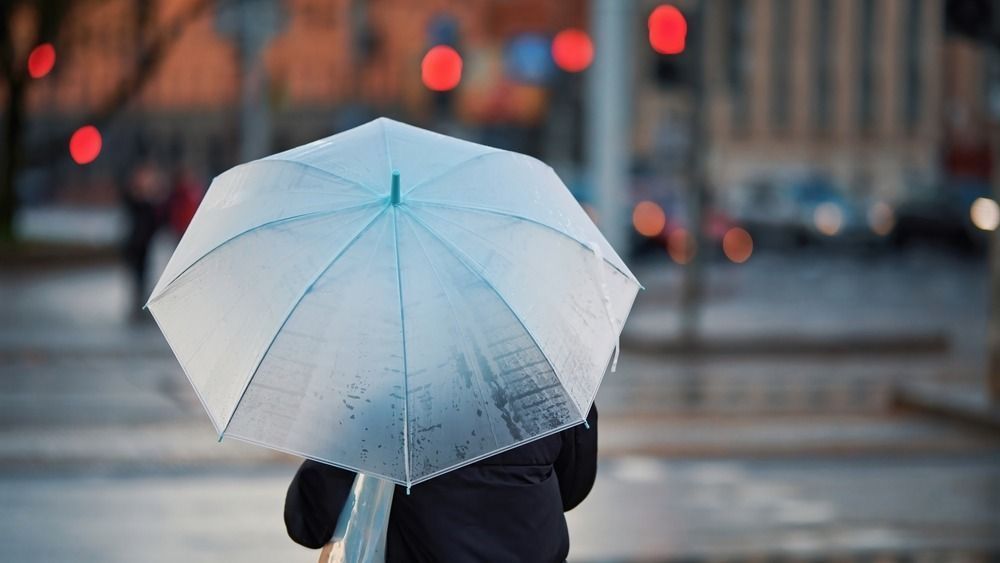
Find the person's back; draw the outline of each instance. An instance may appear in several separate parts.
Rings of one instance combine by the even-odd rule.
[[[588,414],[589,429],[577,426],[504,452],[414,486],[408,496],[400,486],[396,489],[390,514],[385,561],[428,562],[562,562],[570,549],[564,512],[576,506],[587,496],[593,484],[596,472],[597,436],[597,407]],[[349,493],[355,473],[308,460],[300,468],[289,488],[285,508],[285,521],[290,538],[306,547],[319,548],[330,540],[340,511]]]

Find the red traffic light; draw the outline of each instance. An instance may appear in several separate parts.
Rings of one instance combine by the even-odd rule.
[[[102,138],[97,128],[91,125],[86,125],[76,130],[71,137],[69,144],[69,148],[72,159],[78,164],[82,165],[87,164],[95,160],[100,153],[102,146]]]
[[[657,53],[668,55],[680,54],[684,51],[687,31],[687,20],[678,8],[668,4],[664,4],[657,7],[650,15],[648,19],[649,40],[652,47]]]
[[[591,64],[594,54],[593,44],[588,34],[580,29],[567,29],[557,33],[552,42],[551,51],[553,59],[557,66],[566,72],[580,72],[586,69]]]
[[[35,47],[29,54],[27,67],[29,75],[33,78],[37,79],[45,76],[51,71],[55,64],[56,54],[54,47],[51,43],[44,43]]]
[[[439,45],[430,49],[423,58],[421,65],[422,81],[427,88],[436,91],[448,91],[460,84],[463,62],[461,57],[455,49],[444,45]]]

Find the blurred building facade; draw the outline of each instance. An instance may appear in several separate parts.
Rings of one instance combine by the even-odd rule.
[[[261,71],[241,63],[239,26],[225,21],[225,9],[246,10],[252,2],[170,0],[148,3],[131,0],[73,4],[57,44],[58,62],[53,74],[32,84],[27,97],[32,138],[44,138],[66,132],[67,124],[79,123],[113,97],[116,88],[134,72],[144,38],[138,31],[141,11],[165,26],[193,8],[200,14],[180,29],[150,78],[104,132],[105,148],[100,159],[82,170],[68,160],[29,172],[29,191],[60,191],[59,197],[73,201],[111,201],[115,176],[139,151],[151,153],[164,162],[182,162],[208,175],[217,173],[238,162],[242,79],[247,73],[262,72],[264,107],[271,122],[269,149],[275,151],[323,137],[379,114],[394,115],[425,124],[443,102],[456,120],[474,127],[514,124],[525,130],[538,129],[548,110],[548,91],[536,84],[506,78],[503,41],[522,34],[552,35],[563,28],[585,26],[585,1],[534,4],[530,1],[436,0],[415,3],[402,0],[288,0],[280,3],[278,23],[261,54]],[[427,49],[437,42],[453,43],[464,55],[463,85],[450,96],[436,96],[421,83],[420,62]]]
[[[685,11],[702,8],[705,34],[703,109],[706,117],[707,168],[710,184],[724,193],[756,181],[780,181],[808,174],[826,174],[845,191],[859,197],[897,199],[920,184],[939,182],[952,146],[972,150],[985,143],[990,97],[988,62],[982,51],[961,40],[944,37],[943,0],[684,0],[675,3]],[[528,0],[432,0],[412,3],[404,0],[287,0],[262,58],[264,105],[272,122],[270,149],[278,150],[325,136],[377,114],[391,114],[422,124],[443,101],[420,83],[420,59],[432,43],[453,42],[465,59],[462,84],[445,102],[456,121],[476,130],[513,127],[525,133],[523,144],[513,146],[553,160],[582,157],[565,151],[566,140],[581,135],[583,81],[564,76],[541,84],[507,77],[505,50],[519,34],[550,36],[564,27],[587,27],[587,1],[539,3]],[[105,133],[106,153],[82,172],[69,161],[34,172],[31,183],[71,191],[79,183],[86,199],[112,193],[94,187],[114,184],[114,174],[139,146],[169,161],[182,161],[206,174],[215,174],[239,160],[241,77],[255,69],[242,68],[237,37],[220,22],[218,2],[206,2],[207,8],[178,34],[155,73]],[[127,0],[75,4],[60,37],[57,70],[29,88],[29,107],[34,137],[57,133],[108,99],[133,66],[142,40],[136,20],[141,5],[163,23],[204,0],[167,0],[150,4]],[[683,72],[670,69],[649,47],[644,31],[645,18],[658,2],[641,0],[634,26],[634,159],[642,162],[683,161],[691,97]]]
[[[782,183],[813,174],[823,174],[852,196],[891,199],[903,198],[908,190],[927,188],[949,173],[945,156],[951,150],[982,148],[986,144],[990,89],[984,51],[965,41],[945,36],[942,0],[721,0],[702,3],[706,25],[705,53],[702,59],[705,90],[703,101],[709,150],[707,170],[711,185],[723,192],[758,182]],[[638,157],[654,160],[684,140],[671,133],[683,128],[689,100],[678,93],[653,60],[640,61],[636,129]],[[656,57],[645,48],[648,60]]]

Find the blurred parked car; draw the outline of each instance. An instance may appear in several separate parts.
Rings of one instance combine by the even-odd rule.
[[[990,197],[990,186],[982,182],[966,181],[938,185],[932,189],[912,194],[910,198],[900,205],[896,213],[895,226],[892,233],[892,242],[898,246],[907,246],[919,243],[942,244],[953,247],[969,250],[983,249],[988,241],[987,232],[974,224],[971,209],[977,200]]]
[[[826,176],[810,175],[785,182],[761,180],[735,192],[728,205],[733,220],[745,226],[756,239],[770,245],[804,245],[814,243],[869,243],[891,231],[892,211],[884,202],[862,202],[846,197]]]

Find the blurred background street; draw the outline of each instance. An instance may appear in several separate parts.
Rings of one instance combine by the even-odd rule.
[[[314,561],[318,555],[290,542],[282,521],[283,494],[300,459],[234,441],[217,442],[211,423],[154,322],[139,310],[212,178],[234,165],[350,128],[380,115],[540,158],[553,166],[645,286],[621,337],[619,368],[606,376],[597,400],[601,415],[599,475],[591,496],[569,515],[572,561],[1000,561],[1000,295],[996,153],[1000,147],[1000,7],[989,1],[883,0],[521,1],[286,0],[281,2],[212,0],[6,2],[0,10],[0,116],[4,125],[0,203],[0,559],[14,561]]]
[[[653,260],[637,262],[636,274],[647,283],[626,334],[618,372],[607,375],[598,400],[601,411],[599,480],[590,499],[570,515],[574,561],[719,560],[782,556],[811,559],[940,557],[984,561],[1000,550],[1000,434],[988,426],[900,406],[897,395],[907,384],[934,383],[971,389],[984,361],[985,278],[982,266],[932,251],[878,258],[866,268],[843,256],[805,270],[796,256],[766,255],[738,267],[722,263],[709,267],[704,329],[719,348],[691,354],[673,348],[669,304],[678,282],[672,270]],[[152,322],[128,322],[128,277],[123,268],[95,265],[66,269],[27,269],[1,275],[0,346],[4,369],[0,398],[0,497],[6,513],[0,532],[13,560],[109,561],[238,558],[249,561],[312,560],[284,536],[280,506],[297,460],[234,441],[218,443],[197,399]],[[840,351],[836,341],[857,342],[860,334],[884,344]],[[798,324],[795,313],[805,306],[817,319]],[[901,293],[898,288],[913,279],[922,280]],[[811,282],[811,291],[792,290]]]

